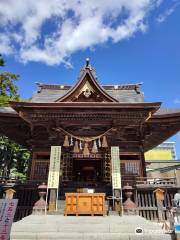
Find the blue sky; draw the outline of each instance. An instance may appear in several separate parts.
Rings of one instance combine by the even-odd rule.
[[[19,91],[22,98],[29,98],[36,89],[36,82],[63,84],[73,84],[77,79],[80,68],[84,65],[86,57],[89,57],[92,65],[96,69],[98,80],[101,84],[111,84],[134,83],[143,82],[142,89],[145,95],[145,101],[161,101],[163,107],[174,108],[180,108],[180,25],[180,1],[174,0],[134,0],[130,1],[118,0],[112,0],[110,5],[108,0],[90,1],[74,1],[52,0],[51,2],[46,0],[41,0],[36,3],[32,0],[2,0],[0,3],[0,51],[6,60],[6,65],[5,70],[14,72],[20,75],[20,79],[18,83]],[[180,139],[176,137],[171,138],[178,144],[176,146],[179,159],[180,157]]]

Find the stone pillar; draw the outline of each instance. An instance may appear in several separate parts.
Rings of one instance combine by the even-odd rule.
[[[47,210],[51,211],[55,211],[56,209],[56,189],[50,189],[50,193],[49,204],[49,209]]]
[[[118,212],[120,215],[121,213],[121,194],[120,189],[115,189],[114,192],[115,200],[114,198],[114,202],[115,206],[114,204],[114,210]]]

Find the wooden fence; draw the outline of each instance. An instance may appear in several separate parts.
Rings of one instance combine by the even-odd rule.
[[[162,207],[161,212],[162,210],[162,216],[164,220],[167,220],[169,215],[169,209],[173,206],[173,202],[174,196],[177,191],[178,190],[176,186],[169,187],[171,186],[168,185],[160,184],[156,182],[157,183],[153,186],[147,184],[145,187],[144,183],[141,189],[141,187],[137,187],[135,191],[135,198],[136,204],[138,207],[139,215],[149,220],[153,221],[157,221],[158,219],[158,210],[157,201],[155,195],[153,191],[158,188],[160,188],[164,190],[164,199],[162,202]]]
[[[138,207],[139,215],[149,220],[154,221],[158,221],[158,211],[157,202],[155,196],[153,192],[158,187],[162,188],[165,192],[165,197],[163,203],[163,218],[166,219],[168,218],[168,211],[167,209],[173,207],[173,201],[174,195],[178,189],[176,185],[174,180],[170,180],[166,179],[169,183],[167,184],[160,180],[155,180],[147,182],[141,180],[141,182],[137,182],[136,186],[134,186],[134,194],[133,199],[136,203]],[[37,189],[39,182],[27,182],[25,183],[16,183],[13,188],[16,190],[15,196],[14,197],[19,199],[17,210],[15,216],[15,221],[19,220],[26,216],[30,215],[32,212],[34,203],[39,199],[38,194],[38,189]],[[0,185],[0,198],[4,197],[3,196],[3,184]]]

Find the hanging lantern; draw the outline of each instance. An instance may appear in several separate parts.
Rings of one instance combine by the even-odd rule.
[[[76,139],[73,151],[75,153],[79,153],[79,149],[78,142]]]
[[[106,136],[103,136],[102,145],[103,148],[107,148],[108,146],[107,140]]]
[[[84,146],[83,155],[89,155],[90,153],[88,147],[88,143],[85,143]]]
[[[72,135],[70,141],[70,146],[73,146],[73,140]]]
[[[103,146],[101,144],[101,140],[99,136],[98,143],[99,147]]]
[[[92,153],[97,153],[98,151],[96,140],[93,141]]]
[[[69,147],[69,140],[67,135],[66,134],[63,145],[65,147]]]

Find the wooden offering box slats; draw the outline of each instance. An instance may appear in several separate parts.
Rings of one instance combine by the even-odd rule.
[[[65,216],[70,215],[94,215],[102,215],[104,216],[106,212],[105,205],[105,193],[66,193],[65,196],[66,199],[65,206],[64,214]]]

